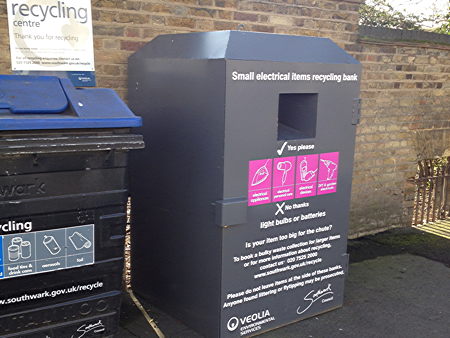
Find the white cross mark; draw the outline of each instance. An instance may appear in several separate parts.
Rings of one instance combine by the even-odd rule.
[[[276,205],[278,209],[275,214],[276,215],[278,215],[278,213],[282,213],[280,214],[284,215],[283,206],[284,208],[285,202],[283,202],[280,206],[277,202]]]

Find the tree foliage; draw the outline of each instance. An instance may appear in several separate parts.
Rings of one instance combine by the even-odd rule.
[[[372,0],[363,4],[360,8],[360,24],[370,26],[409,30],[430,30],[425,28],[424,23],[435,23],[433,25],[439,27],[431,30],[440,33],[450,34],[450,7],[446,14],[442,15],[434,15],[429,17],[413,14],[406,14],[394,9],[388,0]]]
[[[406,15],[401,12],[394,9],[387,0],[373,0],[372,4],[364,3],[360,8],[360,24],[369,26],[399,29],[421,29],[422,18],[417,15]]]
[[[450,35],[450,5],[449,5],[447,13],[444,15],[439,16],[438,20],[439,24],[439,25],[436,29],[432,30],[437,33],[446,34]]]

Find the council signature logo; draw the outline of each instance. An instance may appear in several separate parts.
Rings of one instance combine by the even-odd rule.
[[[106,330],[105,326],[101,320],[97,322],[92,324],[84,324],[78,328],[76,332],[70,337],[73,338],[81,338],[85,336],[89,333],[95,333],[95,334],[103,332]]]
[[[331,288],[331,284],[328,284],[327,288],[316,290],[311,290],[304,298],[304,300],[308,303],[299,306],[297,309],[297,314],[301,315],[302,314],[308,310],[314,303],[321,299],[322,299],[327,296],[331,296],[334,294]]]

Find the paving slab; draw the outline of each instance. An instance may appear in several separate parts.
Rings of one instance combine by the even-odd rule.
[[[346,286],[344,306],[340,309],[261,335],[263,337],[382,337],[450,337],[450,269],[441,263],[431,261],[425,258],[408,254],[393,256],[385,256],[357,263],[351,264]]]
[[[400,229],[348,242],[351,261],[346,285],[344,305],[342,308],[261,334],[260,337],[300,338],[304,337],[325,338],[333,337],[366,338],[376,337],[441,338],[450,338],[450,241],[411,229]],[[143,337],[157,337],[143,317],[128,297],[125,297],[122,312],[120,338]],[[202,337],[182,323],[149,304],[144,303],[144,307],[155,321],[166,337],[183,338],[195,338]]]

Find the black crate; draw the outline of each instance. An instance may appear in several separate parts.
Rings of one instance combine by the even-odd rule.
[[[0,131],[0,220],[3,249],[0,301],[0,337],[56,337],[101,336],[110,336],[117,332],[122,286],[124,242],[128,193],[127,174],[128,150],[143,147],[142,137],[130,134],[128,127],[116,129],[33,131]],[[10,253],[9,248],[15,249],[18,245],[22,250],[19,254],[14,250]]]

